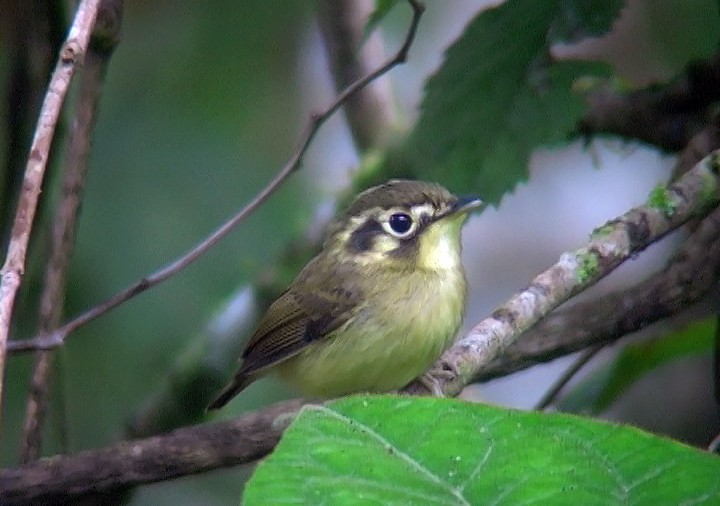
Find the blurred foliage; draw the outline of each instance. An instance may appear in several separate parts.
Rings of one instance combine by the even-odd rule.
[[[604,364],[586,377],[578,384],[558,403],[558,409],[569,412],[579,412],[593,415],[597,415],[608,408],[637,381],[653,371],[665,365],[692,355],[708,355],[713,348],[717,322],[717,318],[713,317],[692,324],[685,328],[657,339],[626,345],[612,361]]]
[[[306,406],[287,431],[271,456],[259,465],[245,492],[244,505],[303,503],[310,504],[578,504],[589,505],[718,504],[720,489],[716,477],[720,469],[720,460],[705,452],[634,429],[567,415],[516,411],[451,399],[362,396],[354,396],[322,406]]]

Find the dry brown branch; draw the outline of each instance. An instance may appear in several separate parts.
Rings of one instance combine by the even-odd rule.
[[[179,429],[167,434],[136,441],[124,441],[100,450],[87,451],[71,456],[56,456],[35,461],[15,469],[3,469],[0,475],[0,497],[3,505],[42,504],[73,501],[89,494],[106,493],[130,486],[153,482],[251,462],[263,457],[273,449],[291,417],[302,405],[302,400],[280,402],[255,413],[251,413],[232,420]]]
[[[84,191],[91,140],[106,71],[111,54],[119,40],[122,8],[122,0],[102,0],[79,78],[78,98],[75,104],[75,115],[72,124],[61,192],[52,229],[50,258],[47,264],[43,291],[41,297],[39,323],[41,333],[51,332],[60,322],[65,292],[67,271],[74,248],[77,221]],[[42,431],[49,394],[53,364],[53,351],[39,351],[36,357],[27,404],[21,444],[20,461],[24,463],[39,457],[42,441]]]
[[[408,0],[413,12],[411,23],[401,48],[381,66],[349,86],[321,113],[312,115],[303,133],[298,147],[290,159],[268,184],[248,204],[211,234],[186,253],[168,265],[138,281],[129,287],[82,314],[51,333],[38,336],[31,340],[19,341],[11,346],[12,351],[26,351],[40,349],[50,349],[61,345],[69,334],[137,295],[155,286],[181,271],[210,249],[250,215],[276,191],[292,173],[299,169],[303,158],[310,144],[320,127],[351,97],[370,83],[396,66],[406,61],[409,49],[414,39],[424,7],[415,0]]]
[[[97,13],[100,0],[83,0],[79,5],[67,38],[62,48],[45,97],[31,147],[10,239],[6,259],[2,269],[2,280],[0,284],[0,399],[2,395],[2,380],[4,369],[7,343],[15,297],[23,274],[28,243],[40,194],[50,148],[58,118],[73,75],[77,67],[83,60],[89,41],[90,35]]]
[[[713,105],[720,97],[720,55],[716,55],[710,59],[689,64],[684,73],[668,85],[660,87],[656,86],[627,93],[621,93],[609,87],[590,93],[587,98],[588,111],[579,123],[578,128],[579,132],[586,135],[601,133],[610,133],[644,141],[669,151],[678,151],[685,148],[690,138],[698,131],[706,125],[714,113]]]

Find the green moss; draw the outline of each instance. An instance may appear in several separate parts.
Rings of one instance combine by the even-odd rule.
[[[594,230],[590,235],[590,239],[593,240],[599,239],[612,233],[614,229],[614,224],[608,223],[599,227]]]
[[[677,205],[671,198],[668,190],[664,185],[659,185],[652,190],[648,199],[647,205],[664,213],[666,217],[670,218],[674,215]]]
[[[577,279],[579,283],[584,283],[596,275],[599,269],[599,262],[598,255],[592,252],[585,252],[577,256],[578,263],[577,274]]]

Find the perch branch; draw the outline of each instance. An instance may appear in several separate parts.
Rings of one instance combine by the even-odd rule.
[[[662,190],[664,201],[658,204],[640,206],[609,222],[595,231],[586,246],[575,251],[563,254],[557,263],[534,279],[526,289],[516,294],[490,316],[471,329],[469,333],[454,344],[436,363],[432,371],[440,389],[446,395],[456,395],[524,333],[558,306],[574,295],[605,277],[623,262],[692,218],[705,215],[718,200],[718,173],[720,169],[720,154],[716,150],[681,178]],[[416,381],[408,387],[411,393],[427,392],[427,387]]]
[[[720,210],[715,210],[701,222],[695,231],[685,242],[684,246],[668,263],[664,270],[632,288],[600,297],[591,301],[579,303],[568,309],[553,312],[528,331],[479,373],[474,381],[481,381],[507,375],[525,368],[594,346],[606,345],[630,333],[638,331],[663,318],[676,314],[705,296],[716,284],[720,271]],[[674,179],[688,172],[707,155],[720,147],[720,129],[714,121],[695,135],[679,156],[673,171]]]
[[[686,241],[681,251],[671,259],[665,269],[647,280],[629,289],[603,296],[593,300],[576,304],[569,308],[552,313],[527,332],[521,339],[514,343],[501,355],[497,357],[475,377],[476,382],[502,376],[585,349],[590,346],[610,344],[629,333],[638,331],[663,318],[674,315],[695,303],[716,287],[720,276],[720,209],[716,209],[700,223],[697,229]]]

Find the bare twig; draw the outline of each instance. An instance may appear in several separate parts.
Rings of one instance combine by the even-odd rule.
[[[243,208],[206,238],[182,256],[163,268],[143,278],[128,288],[82,314],[51,333],[39,336],[25,343],[19,342],[11,347],[12,351],[26,351],[30,349],[49,349],[61,345],[69,334],[140,293],[144,292],[171,277],[195,261],[223,238],[236,226],[242,222],[275,192],[293,172],[299,168],[305,153],[320,127],[351,97],[368,84],[394,67],[406,61],[409,49],[414,39],[424,7],[415,0],[407,0],[414,12],[405,40],[397,53],[375,70],[352,84],[339,94],[330,106],[321,113],[312,115],[303,133],[298,147],[290,159],[267,185]]]
[[[106,71],[110,56],[119,40],[122,6],[122,0],[101,0],[97,18],[79,79],[79,88],[75,116],[70,137],[61,194],[53,226],[50,257],[48,261],[43,292],[41,296],[39,325],[41,333],[47,333],[59,325],[62,314],[67,272],[74,249],[76,226],[83,195],[92,135]],[[42,429],[49,395],[53,356],[51,351],[40,351],[37,355],[32,375],[30,393],[27,404],[20,455],[21,463],[36,459],[40,452],[42,440]]]
[[[623,262],[692,218],[704,215],[718,200],[718,174],[720,167],[719,151],[715,151],[699,163],[683,177],[665,189],[662,205],[646,205],[634,208],[624,215],[608,223],[594,232],[588,245],[573,252],[563,254],[558,263],[534,279],[526,289],[516,294],[489,317],[478,324],[445,353],[436,363],[432,371],[442,392],[447,395],[456,395],[526,331],[563,302],[606,276]],[[427,387],[418,381],[409,386],[410,393],[427,392]]]
[[[573,377],[598,353],[605,347],[601,345],[597,345],[585,350],[555,382],[545,393],[536,405],[535,410],[541,411],[546,409],[550,404],[554,402],[557,396]]]
[[[219,468],[252,462],[264,456],[274,448],[283,430],[303,404],[300,400],[277,403],[258,412],[244,415],[234,420],[178,429],[170,433],[141,440],[121,442],[103,449],[83,452],[72,456],[57,456],[38,460],[15,469],[2,469],[0,476],[0,498],[3,505],[67,503],[89,494],[105,493],[131,486],[179,477]]]
[[[361,47],[365,24],[374,7],[373,0],[324,0],[319,3],[318,18],[332,72],[338,91],[370,71],[384,58],[384,51],[381,35],[376,30]],[[378,80],[369,85],[348,100],[344,107],[345,114],[357,147],[362,150],[379,147],[386,143],[397,121],[391,89],[388,82]]]
[[[62,105],[70,84],[71,79],[77,67],[82,61],[86,51],[100,0],[84,0],[79,4],[74,21],[62,49],[45,97],[31,147],[5,262],[2,271],[2,280],[0,284],[0,398],[2,394],[2,381],[8,337],[15,297],[23,274],[28,243],[48,158],[51,143]]]

